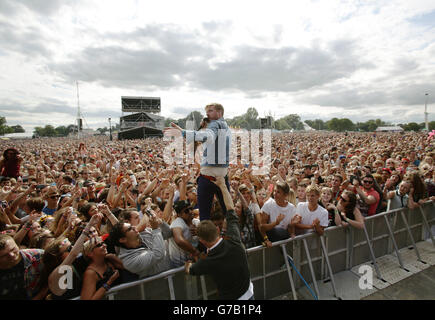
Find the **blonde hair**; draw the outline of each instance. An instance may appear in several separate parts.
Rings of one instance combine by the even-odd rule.
[[[287,199],[287,201],[291,203],[295,206],[296,206],[296,195],[293,189],[291,188],[290,187],[289,193]]]
[[[384,181],[384,177],[381,174],[375,173],[372,175],[378,184],[382,184],[386,181]]]
[[[324,187],[321,189],[321,193],[326,192],[327,192],[332,196],[333,196],[333,192],[332,188],[328,187]]]
[[[218,103],[212,103],[207,105],[206,105],[205,109],[207,110],[207,108],[212,107],[214,107],[216,111],[221,112],[221,113],[223,117],[224,111],[224,109],[222,105]]]
[[[102,239],[99,237],[92,237],[92,238],[86,241],[83,245],[83,247],[82,252],[85,257],[89,254],[91,253],[98,243],[102,242]]]
[[[320,191],[318,187],[314,185],[310,185],[306,188],[305,193],[307,194],[311,192],[313,192],[317,195],[320,196]]]

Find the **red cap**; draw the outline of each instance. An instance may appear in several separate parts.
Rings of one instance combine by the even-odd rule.
[[[392,173],[391,169],[388,168],[384,168],[381,170],[389,172],[390,176]]]

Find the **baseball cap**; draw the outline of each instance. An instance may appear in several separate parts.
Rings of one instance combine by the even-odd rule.
[[[173,207],[177,214],[178,214],[183,210],[187,208],[191,208],[192,210],[192,207],[189,201],[187,200],[179,200],[174,203]]]
[[[83,185],[85,187],[87,187],[96,184],[91,180],[86,180]]]

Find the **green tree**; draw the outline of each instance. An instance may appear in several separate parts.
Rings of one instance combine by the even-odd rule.
[[[63,126],[60,126],[55,128],[55,135],[58,136],[67,136],[68,134],[67,127]]]
[[[71,124],[67,126],[67,130],[68,134],[72,133],[77,132],[77,125],[73,124]]]
[[[171,118],[166,118],[165,121],[164,126],[166,127],[170,127],[170,123],[173,122],[177,121]]]
[[[302,123],[299,115],[295,114],[290,114],[286,116],[282,118],[281,118],[275,122],[275,127],[279,130],[293,129],[296,130],[303,130],[304,128],[303,123]]]
[[[97,131],[99,131],[100,134],[104,134],[104,133],[109,131],[109,130],[106,126],[103,128],[98,128]]]
[[[189,113],[189,115],[184,119],[187,125],[187,121],[193,121],[194,127],[193,129],[197,130],[199,127],[201,122],[204,117],[199,111],[192,111],[194,112]]]
[[[35,135],[42,137],[52,137],[57,135],[57,133],[55,129],[52,125],[47,125],[44,127],[35,127],[34,130]]]
[[[6,125],[7,122],[5,117],[0,117],[0,135],[9,134],[7,133],[12,133],[15,131],[12,128]]]
[[[351,131],[355,130],[355,125],[350,119],[344,118],[341,119],[335,118],[332,119],[326,122],[326,124],[329,129],[330,130],[340,132],[347,131]]]
[[[258,129],[260,126],[260,121],[258,117],[258,110],[257,112],[256,108],[250,107],[252,108],[248,108],[247,112],[244,115],[244,120],[247,124],[248,128],[246,129]]]
[[[305,123],[312,128],[318,130],[323,130],[327,129],[324,121],[320,119],[316,119],[314,120],[305,120]]]
[[[247,109],[246,113],[243,114],[239,116],[237,116],[231,119],[226,120],[229,126],[236,127],[238,127],[249,130],[252,129],[259,129],[260,127],[260,120],[258,117],[258,111],[254,108],[252,107]]]
[[[420,131],[420,127],[418,123],[414,122],[410,122],[410,123],[405,124],[403,127],[405,131],[416,131],[416,132]]]
[[[24,127],[23,129],[21,125],[16,125],[14,126],[9,127],[12,128],[14,133],[23,133],[25,132]]]
[[[289,124],[283,119],[279,119],[275,121],[275,128],[278,130],[290,130],[291,128]]]

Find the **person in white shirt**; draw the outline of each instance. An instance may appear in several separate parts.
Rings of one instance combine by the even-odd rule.
[[[306,194],[307,202],[298,203],[296,210],[296,214],[301,215],[301,222],[296,225],[296,229],[299,234],[307,233],[311,229],[319,235],[323,235],[324,231],[324,228],[328,227],[329,223],[328,216],[328,211],[324,208],[318,205],[318,201],[320,197],[320,191],[315,185],[311,185],[306,188]]]
[[[276,184],[274,191],[274,198],[270,198],[263,206],[260,213],[256,215],[257,221],[259,224],[259,229],[264,242],[262,243],[268,247],[272,247],[272,242],[286,239],[290,237],[290,235],[294,235],[294,226],[301,222],[301,217],[295,214],[295,206],[287,201],[287,200],[290,189],[287,183],[278,181]],[[262,219],[262,216],[267,216],[267,222],[266,219]]]
[[[299,203],[306,202],[306,191],[307,185],[304,183],[299,183],[297,189],[297,204]]]

